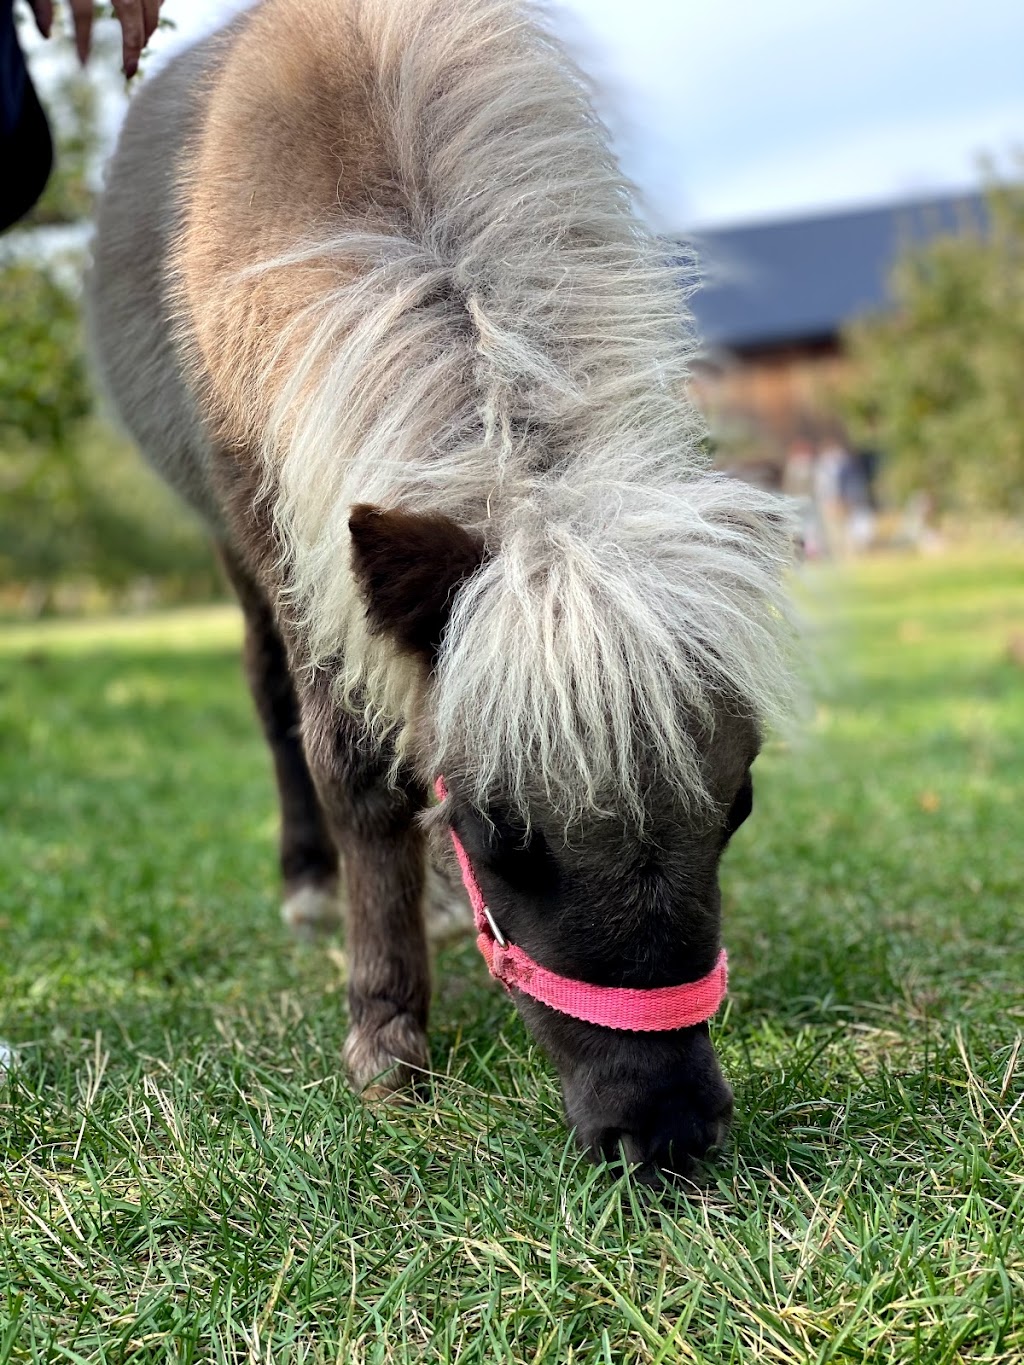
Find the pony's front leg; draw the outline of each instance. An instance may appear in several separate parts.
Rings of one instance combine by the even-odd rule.
[[[420,832],[413,824],[382,831],[371,823],[345,839],[349,894],[348,925],[348,987],[350,1026],[344,1050],[345,1063],[356,1087],[372,1096],[406,1087],[428,1067],[429,1053],[426,1032],[430,992],[428,953],[423,921],[424,849]]]
[[[428,1067],[427,1024],[430,992],[429,961],[424,923],[425,839],[415,818],[425,803],[425,794],[411,779],[396,785],[389,780],[389,758],[374,747],[358,722],[332,702],[326,680],[322,676],[312,683],[303,703],[307,755],[328,821],[345,861],[347,893],[347,949],[350,1026],[343,1057],[355,1087],[371,1098],[408,1088]]]

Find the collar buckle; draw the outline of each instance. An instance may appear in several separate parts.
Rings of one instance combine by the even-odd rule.
[[[488,906],[484,902],[483,909],[483,913],[489,928],[497,945],[502,948],[508,947],[508,942],[502,933],[493,916]]]

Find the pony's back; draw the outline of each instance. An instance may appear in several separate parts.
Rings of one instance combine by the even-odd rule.
[[[182,227],[176,189],[184,152],[199,123],[204,80],[220,54],[231,31],[181,53],[167,68],[145,81],[133,97],[114,155],[106,168],[104,192],[99,201],[86,294],[90,347],[97,375],[115,411],[150,463],[215,529],[222,521],[210,483],[210,452],[197,404],[185,377],[183,359],[176,344],[167,277],[168,259]]]
[[[213,85],[186,181],[186,224],[177,259],[185,317],[203,367],[233,434],[265,444],[275,402],[290,380],[293,410],[308,398],[301,385],[364,323],[369,353],[351,345],[343,358],[350,374],[360,370],[356,393],[381,372],[393,341],[405,390],[440,346],[450,354],[443,375],[431,374],[430,424],[491,422],[505,453],[526,423],[603,420],[613,431],[634,419],[633,400],[646,420],[685,370],[684,317],[677,274],[640,224],[578,71],[519,0],[266,0],[237,37]],[[689,417],[677,392],[658,408],[659,421]],[[438,379],[455,400],[454,409],[439,413]]]

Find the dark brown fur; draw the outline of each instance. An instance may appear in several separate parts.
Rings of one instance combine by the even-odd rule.
[[[344,863],[350,1028],[343,1057],[356,1087],[374,1096],[403,1089],[428,1065],[427,1026],[430,984],[423,906],[425,841],[416,819],[426,802],[425,788],[404,770],[396,783],[391,778],[392,758],[336,700],[329,672],[306,668],[301,637],[283,609],[279,549],[253,467],[241,452],[221,449],[215,477],[231,540],[220,552],[246,618],[246,670],[275,765],[281,808],[281,868],[287,894],[308,885],[332,894],[336,888],[339,850]],[[467,544],[450,561],[453,572],[465,572]],[[431,542],[421,527],[412,540],[422,548]],[[402,523],[376,517],[377,522],[394,529]],[[402,559],[396,536],[392,549]]]
[[[354,506],[349,520],[355,574],[367,603],[367,616],[375,631],[389,634],[405,649],[432,661],[436,657],[456,588],[479,568],[485,554],[482,542],[445,516],[418,516],[362,504]]]

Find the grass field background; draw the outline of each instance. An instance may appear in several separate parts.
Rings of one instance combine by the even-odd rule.
[[[226,608],[138,620],[9,628],[0,635],[0,1034],[18,1050],[0,1095],[0,1361],[489,1362],[1008,1362],[1024,1361],[1024,926],[1024,666],[1024,554],[992,553],[921,561],[877,560],[811,588],[826,660],[807,740],[771,746],[755,768],[755,816],[735,839],[723,873],[733,995],[713,1031],[738,1100],[734,1135],[699,1189],[648,1191],[582,1161],[566,1137],[555,1080],[468,942],[442,952],[436,970],[433,1101],[380,1113],[361,1108],[338,1075],[345,1020],[342,955],[294,945],[278,922],[273,783],[237,663],[238,621]]]

